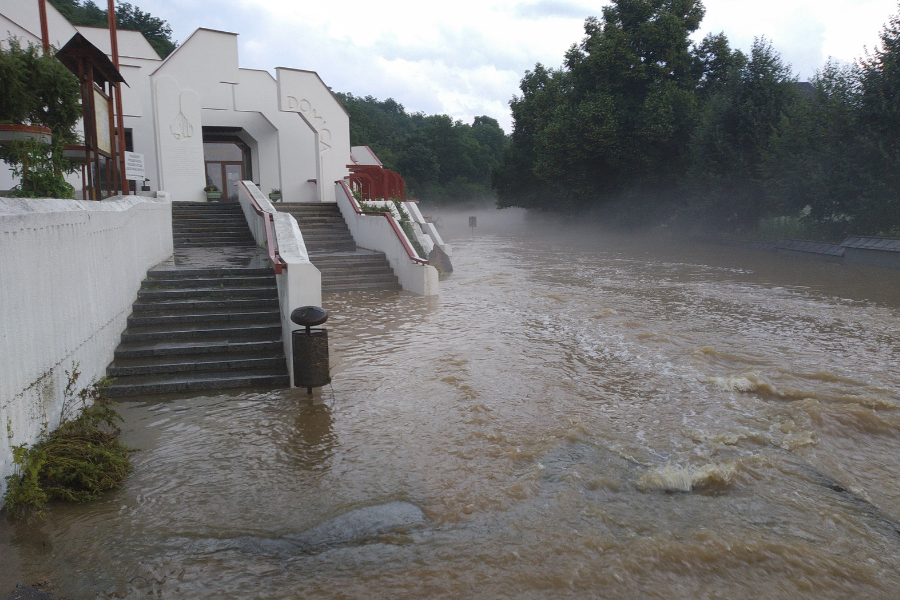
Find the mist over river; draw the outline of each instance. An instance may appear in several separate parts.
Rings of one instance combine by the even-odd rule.
[[[304,390],[236,392],[210,396],[150,398],[122,403],[124,441],[138,450],[126,487],[93,504],[50,506],[45,519],[0,520],[0,598],[16,584],[48,578],[69,598],[509,598],[818,599],[897,598],[900,587],[900,272],[713,246],[696,246],[592,232],[588,225],[554,222],[513,211],[480,213],[476,230],[466,227],[468,213],[440,215],[441,232],[453,246],[454,274],[442,281],[439,300],[386,292],[325,294],[334,382],[310,403]]]

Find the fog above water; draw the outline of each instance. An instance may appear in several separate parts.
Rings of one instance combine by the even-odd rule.
[[[454,273],[442,281],[440,299],[388,293],[325,294],[334,381],[311,403],[302,391],[250,391],[193,397],[147,398],[122,404],[125,441],[138,449],[134,472],[123,489],[94,504],[50,507],[46,521],[0,522],[0,595],[17,582],[48,578],[71,598],[557,598],[762,598],[787,599],[896,598],[900,579],[900,273],[767,253],[602,232],[593,225],[510,210],[457,212],[426,208],[453,249]]]
[[[581,218],[511,208],[500,210],[487,205],[468,209],[423,208],[423,213],[437,218],[443,236],[461,243],[479,236],[514,237],[562,252],[600,252],[616,258],[655,261],[676,261],[688,264],[707,265],[729,270],[741,278],[762,285],[808,288],[836,296],[900,306],[900,274],[897,270],[831,262],[827,259],[783,254],[694,241],[689,234],[660,228],[655,232],[633,232],[610,226],[596,215]],[[477,216],[477,226],[474,230],[468,227],[468,216]]]

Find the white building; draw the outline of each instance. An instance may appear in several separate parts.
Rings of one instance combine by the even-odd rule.
[[[204,186],[214,184],[228,197],[236,196],[236,181],[252,180],[263,190],[280,189],[286,202],[335,201],[335,182],[348,175],[347,165],[351,163],[348,113],[315,72],[277,67],[275,79],[268,72],[239,68],[237,34],[198,28],[168,59],[161,60],[140,32],[119,31],[120,71],[127,83],[122,95],[128,149],[144,155],[147,184],[151,191],[166,190],[174,201],[205,201]],[[8,37],[15,36],[23,43],[41,44],[38,0],[0,0],[0,45],[6,46]],[[51,45],[59,50],[77,31],[106,53],[110,53],[109,30],[72,26],[48,1],[47,12]],[[16,185],[8,168],[0,163],[0,191]],[[80,193],[80,174],[69,179]]]

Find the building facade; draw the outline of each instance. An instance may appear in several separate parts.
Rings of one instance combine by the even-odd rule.
[[[278,67],[274,78],[269,72],[239,68],[237,34],[200,28],[166,59],[162,61],[139,31],[119,31],[120,71],[127,84],[122,93],[127,149],[144,155],[146,180],[141,187],[168,192],[174,201],[206,201],[205,186],[214,185],[223,192],[223,201],[234,197],[239,180],[252,180],[264,191],[279,189],[287,202],[334,202],[334,182],[348,175],[347,165],[351,163],[348,113],[315,72]],[[41,44],[38,0],[0,0],[0,45],[7,46],[9,37],[17,37],[22,44]],[[59,50],[77,31],[105,53],[111,53],[108,29],[72,26],[49,2],[47,8],[51,46]],[[0,165],[0,191],[16,184],[6,165]],[[74,174],[69,181],[80,191],[80,175]]]

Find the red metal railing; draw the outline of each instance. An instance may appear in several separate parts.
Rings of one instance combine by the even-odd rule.
[[[429,261],[419,257],[409,243],[405,235],[397,222],[391,212],[385,212],[363,211],[356,200],[347,184],[345,180],[338,180],[336,183],[340,184],[344,190],[356,213],[360,215],[378,216],[379,215],[385,217],[391,225],[395,233],[405,249],[410,259],[415,262],[428,265]]]
[[[243,181],[239,183],[247,194],[250,200],[252,207],[257,214],[263,218],[266,235],[268,253],[270,260],[273,264],[276,274],[281,274],[283,270],[287,268],[287,264],[280,255],[276,245],[276,239],[274,231],[274,216],[270,213],[263,211],[256,201],[252,194]]]
[[[358,192],[363,199],[370,201],[379,199],[390,200],[396,198],[406,202],[405,182],[399,173],[374,165],[347,165],[350,172],[350,186]]]

